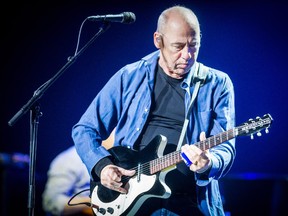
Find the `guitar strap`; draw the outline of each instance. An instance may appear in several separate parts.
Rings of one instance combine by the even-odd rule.
[[[193,92],[192,97],[189,104],[187,112],[185,118],[183,126],[178,143],[177,148],[177,150],[180,150],[182,145],[184,144],[184,140],[186,133],[189,121],[189,117],[191,113],[192,108],[198,93],[200,86],[202,86],[204,84],[206,77],[208,73],[208,67],[202,64],[203,63],[197,63],[195,73],[192,78],[193,83],[196,83]]]

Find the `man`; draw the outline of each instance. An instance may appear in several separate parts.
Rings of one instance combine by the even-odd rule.
[[[160,134],[167,138],[164,155],[175,150],[182,133],[183,126],[193,92],[200,64],[197,60],[201,37],[199,23],[195,14],[189,9],[182,6],[174,6],[163,11],[159,17],[156,31],[153,36],[155,46],[158,50],[148,55],[137,62],[125,66],[113,76],[95,98],[77,124],[73,127],[72,136],[79,154],[86,166],[93,180],[102,184],[97,188],[98,196],[108,193],[101,189],[101,185],[110,191],[116,191],[129,196],[135,188],[132,183],[123,180],[128,177],[133,180],[137,177],[136,185],[143,182],[147,185],[150,180],[146,181],[140,171],[145,170],[145,165],[139,166],[135,158],[130,161],[137,169],[119,165],[119,157],[114,152],[108,151],[101,146],[101,141],[107,138],[114,127],[116,128],[114,146],[121,146],[138,152],[140,156],[152,154],[156,152],[146,152],[154,145],[155,137]],[[160,175],[152,189],[143,191],[146,196],[141,197],[143,193],[133,199],[137,204],[133,203],[124,211],[124,215],[132,208],[133,214],[144,215],[225,215],[217,181],[229,171],[235,158],[235,145],[234,140],[230,140],[204,151],[193,144],[200,140],[204,140],[206,136],[212,136],[232,128],[235,124],[234,91],[232,82],[227,74],[207,66],[207,75],[199,90],[197,97],[188,118],[188,125],[184,140],[184,144],[181,148],[181,155],[187,166],[183,162],[177,163],[177,168]],[[100,215],[111,208],[101,208],[105,201],[98,208]],[[160,141],[159,150],[163,147],[164,142]],[[128,154],[123,157],[127,161]],[[98,205],[101,198],[94,204]],[[159,197],[153,198],[156,193]],[[133,202],[128,199],[126,203]],[[113,212],[117,209],[112,207]],[[121,204],[117,207],[122,208]],[[135,204],[135,208],[131,207]]]

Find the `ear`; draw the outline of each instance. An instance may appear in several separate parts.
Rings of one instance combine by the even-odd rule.
[[[155,32],[153,36],[154,38],[154,44],[157,49],[161,49],[162,47],[162,36],[157,32]]]

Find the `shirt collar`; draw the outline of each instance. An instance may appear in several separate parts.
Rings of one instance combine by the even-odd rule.
[[[184,88],[184,89],[189,87],[193,84],[192,81],[199,67],[199,63],[197,62],[195,62],[191,68],[185,79],[184,79],[182,84],[182,88]]]

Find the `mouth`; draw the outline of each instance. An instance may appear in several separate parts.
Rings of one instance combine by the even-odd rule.
[[[176,68],[174,69],[178,69],[183,70],[185,71],[190,69],[191,68],[190,65],[186,63],[181,63],[183,64],[177,64]]]
[[[188,67],[188,64],[178,64],[177,67],[178,68],[184,69]]]

